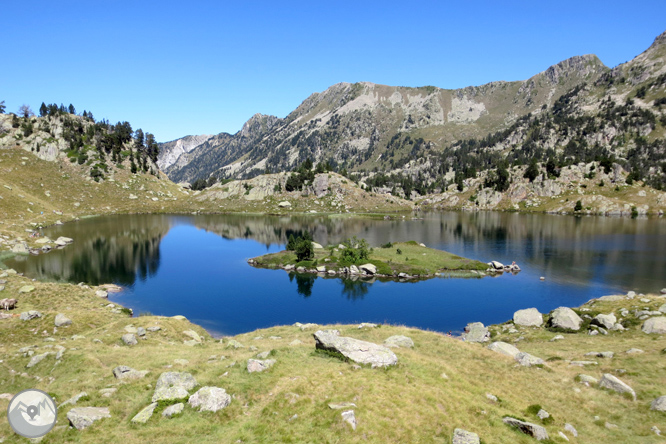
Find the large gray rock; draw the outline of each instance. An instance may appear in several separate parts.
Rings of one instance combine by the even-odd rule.
[[[591,323],[608,329],[612,329],[617,322],[617,318],[612,314],[604,315],[606,314],[600,314],[595,316]]]
[[[165,408],[163,412],[162,411],[162,416],[167,418],[171,418],[183,412],[184,407],[184,403],[178,403]]]
[[[262,372],[268,369],[274,365],[276,361],[272,359],[264,360],[249,359],[247,363],[247,370],[249,373],[258,372]]]
[[[31,368],[38,364],[48,356],[52,353],[47,352],[42,354],[32,356],[31,360],[29,362],[26,366],[26,368]]]
[[[67,414],[67,418],[72,426],[79,430],[82,430],[92,425],[94,422],[104,418],[111,418],[109,408],[105,407],[80,407],[71,409]]]
[[[513,320],[514,324],[524,326],[531,326],[540,327],[543,323],[543,317],[541,313],[535,308],[529,308],[527,309],[519,310],[515,312],[513,316]]]
[[[488,349],[505,355],[514,358],[520,353],[520,350],[516,347],[510,344],[500,341],[491,343],[488,347]]]
[[[519,363],[520,365],[528,367],[540,365],[544,365],[545,363],[543,359],[537,357],[525,352],[521,352],[514,356],[515,361]]]
[[[116,379],[123,380],[133,380],[143,378],[150,372],[146,370],[140,371],[131,368],[127,366],[119,366],[113,369],[113,374]]]
[[[21,254],[29,254],[29,248],[26,242],[21,242],[16,244],[12,247],[12,253]]]
[[[609,389],[622,394],[625,393],[629,394],[636,401],[636,394],[632,388],[628,385],[613,375],[609,374],[604,374],[601,379],[599,383],[599,387]]]
[[[88,396],[87,392],[82,392],[65,401],[57,408],[61,408],[68,405],[75,405],[81,398],[88,397]]]
[[[26,321],[41,317],[43,316],[41,312],[35,310],[31,310],[26,312],[21,313],[20,318],[21,320]]]
[[[402,335],[395,335],[388,338],[384,341],[384,345],[388,347],[409,348],[414,348],[414,343],[412,339],[406,336]]]
[[[65,326],[70,325],[72,324],[72,320],[68,318],[65,314],[60,313],[56,315],[55,320],[55,326],[57,327],[61,327]]]
[[[342,419],[346,422],[351,426],[353,430],[356,430],[357,425],[357,421],[353,410],[349,410],[341,413]]]
[[[647,319],[644,323],[642,327],[642,331],[647,334],[651,334],[654,333],[658,334],[662,334],[666,333],[666,316],[658,316]]]
[[[135,335],[131,333],[124,334],[121,338],[124,344],[130,346],[136,345],[138,342]]]
[[[452,440],[452,444],[480,444],[480,437],[476,434],[462,429],[456,428],[454,432]]]
[[[154,411],[158,404],[157,402],[153,402],[147,406],[131,419],[131,422],[134,423],[145,424],[152,416]]]
[[[189,390],[193,389],[197,384],[196,380],[190,373],[184,372],[166,372],[161,374],[157,381],[154,393],[151,402],[181,400],[189,397]]]
[[[518,428],[521,432],[533,437],[539,441],[549,439],[549,435],[544,427],[534,424],[518,420],[514,418],[508,417],[504,417],[503,420],[504,423],[512,427]]]
[[[355,363],[369,365],[373,368],[380,367],[386,367],[396,365],[398,360],[396,355],[388,348],[380,345],[348,337],[341,337],[337,331],[333,330],[319,330],[313,334],[316,342],[316,348],[334,352],[341,354]]]
[[[552,312],[549,323],[553,327],[576,331],[579,330],[582,323],[582,319],[571,309],[567,307],[559,307]]]
[[[224,408],[229,405],[231,401],[231,397],[224,389],[216,387],[203,387],[188,399],[188,403],[193,408],[197,408],[201,411],[206,411],[215,412]]]
[[[365,274],[375,275],[377,271],[376,266],[370,263],[365,264],[359,266],[359,267],[361,271],[367,273]]]
[[[657,398],[651,403],[650,409],[653,410],[662,412],[666,412],[666,396],[661,396]]]
[[[487,342],[490,338],[490,334],[487,328],[482,323],[478,322],[473,322],[475,323],[470,323],[465,327],[465,331],[462,335],[463,340],[470,342]]]

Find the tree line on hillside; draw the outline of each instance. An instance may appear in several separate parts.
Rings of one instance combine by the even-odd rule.
[[[45,120],[38,122],[34,119],[35,115],[31,108],[25,104],[19,107],[18,113],[12,115],[12,127],[21,128],[23,137],[31,136],[37,124],[39,130],[54,136],[51,125],[57,121],[62,125],[61,137],[68,145],[69,149],[67,154],[72,162],[91,165],[90,175],[96,180],[104,177],[104,172],[108,172],[107,158],[118,166],[129,158],[131,173],[142,171],[157,174],[156,169],[150,165],[157,162],[159,147],[153,134],[145,132],[141,128],[134,130],[128,121],[119,122],[114,125],[104,119],[96,121],[92,112],[85,110],[80,114],[76,114],[76,108],[71,104],[67,107],[63,105],[41,103],[38,115]],[[5,113],[6,107],[3,100],[0,104],[0,113]],[[39,143],[36,148],[39,152]]]

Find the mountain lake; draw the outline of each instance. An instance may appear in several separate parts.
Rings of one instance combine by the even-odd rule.
[[[393,216],[389,219],[352,216],[168,215],[124,215],[89,218],[42,230],[52,239],[62,236],[74,238],[74,244],[39,256],[18,256],[4,263],[29,277],[45,280],[88,284],[116,283],[125,289],[120,293],[109,293],[109,300],[133,309],[135,316],[145,313],[167,316],[182,315],[217,336],[233,335],[261,328],[298,322],[323,324],[372,322],[402,325],[443,332],[460,332],[468,322],[499,323],[509,320],[517,309],[536,307],[542,314],[560,306],[577,307],[590,299],[609,294],[657,292],[666,285],[666,220],[662,218],[640,218],[582,217],[491,212],[444,212]],[[497,277],[467,278],[440,277],[412,282],[347,279],[250,267],[246,259],[284,249],[289,234],[308,229],[321,245],[336,245],[355,234],[376,248],[385,243],[411,240],[483,262],[494,260],[507,264],[515,261],[523,270],[517,274],[505,273]]]

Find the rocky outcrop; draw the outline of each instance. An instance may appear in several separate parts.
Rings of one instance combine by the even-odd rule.
[[[647,334],[666,334],[666,316],[656,316],[658,317],[653,317],[646,320],[642,326],[642,331]]]
[[[133,380],[140,379],[146,376],[150,372],[146,370],[142,371],[133,369],[127,366],[122,365],[117,367],[113,369],[113,374],[116,379],[121,380]]]
[[[549,439],[549,436],[545,428],[541,426],[527,422],[522,421],[515,418],[509,417],[504,417],[502,421],[506,424],[519,430],[523,433],[533,437],[538,441]]]
[[[193,395],[189,397],[188,404],[193,408],[203,411],[216,412],[228,406],[231,402],[231,397],[224,389],[217,387],[202,387]]]
[[[456,428],[453,435],[452,440],[452,444],[480,444],[480,439],[478,435],[474,433],[458,428]]]
[[[380,367],[387,367],[396,365],[398,361],[397,357],[389,348],[372,343],[352,338],[339,336],[338,330],[319,330],[313,334],[315,340],[317,349],[337,353],[358,364],[368,365],[373,368]]]
[[[272,359],[263,360],[249,359],[247,363],[247,371],[250,373],[258,372],[262,372],[272,367],[277,361]]]
[[[67,326],[72,324],[72,320],[70,319],[65,315],[61,313],[56,315],[55,320],[54,322],[56,327],[60,327]]]
[[[501,341],[497,341],[490,344],[487,348],[498,353],[514,358],[521,352],[518,348],[512,345]]]
[[[550,316],[549,323],[550,327],[558,328],[566,330],[578,331],[580,328],[583,321],[573,310],[567,307],[559,307],[552,312]]]
[[[514,324],[522,326],[529,326],[540,327],[543,323],[543,318],[541,313],[535,308],[529,308],[527,309],[519,310],[514,313],[513,320]]]
[[[67,418],[72,426],[78,430],[82,430],[91,426],[95,422],[105,418],[111,418],[109,408],[105,407],[78,407],[70,410],[67,414]]]
[[[636,400],[636,394],[634,390],[628,385],[613,375],[609,374],[604,374],[601,379],[599,383],[599,387],[607,389],[623,394],[627,394],[634,400]]]
[[[487,327],[485,327],[482,323],[478,322],[473,322],[475,323],[470,323],[466,326],[462,335],[463,340],[470,342],[486,342],[490,340],[490,334]]]
[[[152,397],[152,402],[167,401],[175,401],[185,399],[189,397],[188,391],[194,388],[197,384],[196,380],[190,373],[182,372],[166,372],[161,374],[156,384],[154,393]]]

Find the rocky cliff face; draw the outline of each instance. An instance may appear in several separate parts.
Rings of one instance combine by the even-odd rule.
[[[165,170],[175,163],[183,155],[193,150],[211,138],[213,135],[200,135],[196,136],[187,136],[177,140],[161,144],[157,163],[161,170]]]

